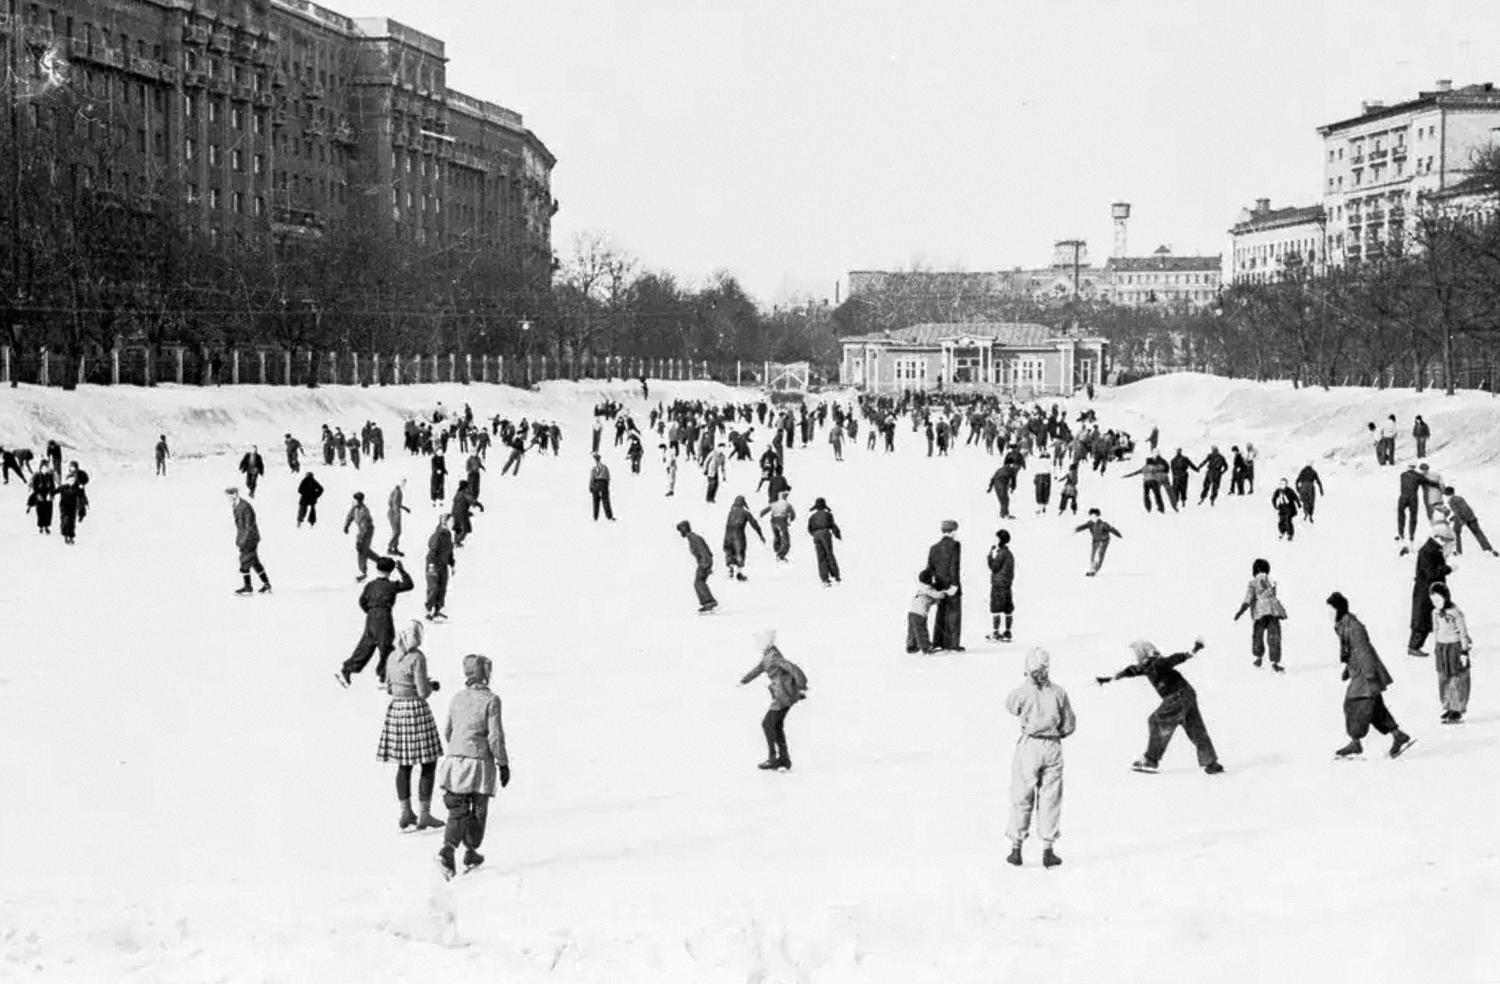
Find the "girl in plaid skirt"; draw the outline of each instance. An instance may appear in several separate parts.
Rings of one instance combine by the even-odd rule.
[[[420,648],[423,638],[423,623],[414,619],[397,637],[397,656],[388,671],[387,690],[391,696],[377,750],[377,760],[397,763],[396,788],[402,809],[399,824],[400,830],[441,828],[445,824],[430,815],[436,764],[442,753],[441,740],[427,701],[428,696],[439,688],[438,680],[429,680],[425,655]],[[413,813],[411,802],[411,774],[413,765],[420,765],[419,790],[420,814]]]

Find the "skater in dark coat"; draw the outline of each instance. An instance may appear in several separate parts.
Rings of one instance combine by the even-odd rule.
[[[1208,775],[1224,772],[1200,712],[1195,690],[1175,668],[1205,648],[1202,638],[1195,641],[1191,651],[1164,657],[1150,641],[1138,640],[1129,644],[1136,661],[1112,676],[1095,677],[1100,686],[1116,680],[1139,676],[1146,677],[1162,701],[1149,718],[1148,745],[1145,754],[1131,766],[1138,771],[1154,772],[1174,732],[1181,726],[1195,746],[1198,763]]]
[[[1015,478],[1015,468],[1007,462],[1001,465],[993,474],[985,491],[995,493],[1000,511],[1000,518],[1005,519],[1013,518],[1009,511],[1010,494],[1014,486]]]
[[[1009,530],[997,530],[997,542],[987,555],[987,565],[991,573],[990,610],[993,626],[986,638],[996,641],[1010,641],[1014,609],[1012,590],[1014,575],[1014,556],[1008,545],[1011,538]]]
[[[1462,555],[1462,533],[1467,528],[1472,532],[1482,551],[1500,557],[1500,551],[1495,550],[1479,525],[1476,515],[1467,500],[1456,493],[1452,486],[1444,488],[1446,503],[1451,519],[1451,526],[1454,536],[1454,550],[1456,555]]]
[[[1224,472],[1229,469],[1228,463],[1216,446],[1212,446],[1210,452],[1198,466],[1205,472],[1199,500],[1200,505],[1207,499],[1211,505],[1215,505]]]
[[[956,592],[938,603],[934,624],[933,643],[935,649],[961,652],[966,650],[961,644],[962,609],[961,544],[953,537],[959,525],[953,520],[945,520],[940,524],[941,538],[929,548],[927,565],[934,573],[935,580],[959,588]]]
[[[1050,471],[1040,469],[1034,476],[1034,485],[1036,509],[1035,515],[1044,515],[1050,503],[1052,483],[1052,475]]]
[[[473,531],[471,513],[475,507],[484,512],[484,506],[473,495],[468,486],[468,478],[460,481],[454,497],[451,511],[454,537],[454,546],[460,548],[464,546],[464,541]]]
[[[1103,520],[1099,508],[1091,508],[1088,513],[1090,519],[1076,528],[1074,533],[1088,531],[1091,537],[1091,565],[1085,576],[1096,576],[1104,561],[1112,537],[1124,538],[1122,534],[1110,524]]]
[[[430,499],[433,505],[441,506],[446,498],[446,477],[447,471],[445,457],[442,453],[433,453],[430,464]]]
[[[1325,602],[1334,610],[1334,628],[1339,640],[1343,679],[1348,681],[1343,706],[1349,743],[1335,753],[1340,759],[1362,754],[1362,741],[1372,726],[1381,734],[1393,736],[1389,756],[1396,758],[1413,743],[1413,739],[1402,731],[1383,700],[1383,691],[1394,682],[1371,643],[1365,625],[1350,612],[1347,599],[1340,592],[1333,592]]]
[[[1294,521],[1301,507],[1301,501],[1296,492],[1291,489],[1287,480],[1283,478],[1271,498],[1271,503],[1278,517],[1278,539],[1284,538],[1289,541],[1293,540],[1295,534]]]
[[[36,516],[36,525],[39,533],[50,535],[54,508],[53,498],[57,493],[56,477],[49,462],[44,460],[39,465],[30,482],[30,492],[26,505],[28,511],[34,509]]]
[[[449,581],[456,568],[454,541],[450,530],[451,516],[448,512],[439,516],[436,528],[428,540],[425,562],[426,586],[426,616],[428,620],[447,619],[444,610]]]
[[[225,490],[231,505],[236,531],[236,545],[239,555],[239,569],[244,584],[234,593],[244,595],[252,594],[251,571],[257,573],[262,583],[259,593],[270,593],[271,587],[267,574],[258,556],[260,537],[256,516],[252,505],[240,497],[238,489],[232,487]]]
[[[248,496],[253,499],[259,479],[265,472],[264,462],[258,451],[258,446],[252,446],[251,450],[243,456],[239,465],[239,470],[244,474]]]
[[[45,449],[45,453],[46,459],[51,463],[53,475],[61,478],[63,473],[62,458],[62,450],[59,442],[54,439],[47,442]]]
[[[391,698],[377,748],[377,761],[397,763],[396,787],[401,808],[398,829],[441,829],[445,824],[430,815],[437,763],[442,754],[441,740],[427,698],[440,688],[438,680],[429,679],[426,656],[421,649],[424,631],[421,621],[412,621],[398,634],[395,658],[390,666],[387,690]],[[414,766],[420,769],[418,794],[420,815],[412,810],[411,772]]]
[[[308,470],[299,484],[298,489],[299,499],[297,517],[297,525],[300,529],[305,519],[309,526],[315,526],[317,521],[317,504],[324,491],[323,487],[316,479],[312,471]]]
[[[162,476],[167,475],[167,459],[172,456],[164,435],[160,435],[154,451],[155,469],[155,475]],[[8,473],[12,466],[9,460],[10,454],[6,452],[7,461],[5,465],[6,475],[6,482],[8,485]],[[16,471],[19,477],[19,470]]]
[[[412,510],[404,505],[404,495],[407,479],[403,476],[392,489],[388,496],[387,505],[387,516],[390,538],[386,553],[393,556],[403,556],[399,543],[402,531],[403,514],[409,514]]]
[[[818,573],[821,581],[825,587],[830,586],[832,582],[841,582],[841,573],[833,547],[833,539],[842,539],[842,534],[824,498],[819,497],[815,501],[808,518],[807,529],[814,542]]]
[[[480,498],[481,482],[481,473],[487,470],[478,454],[471,454],[465,463],[466,475],[465,480],[468,484],[468,490],[470,494],[477,502]]]
[[[1268,561],[1259,558],[1252,562],[1252,577],[1247,587],[1244,599],[1234,616],[1235,622],[1248,610],[1252,615],[1252,647],[1253,666],[1260,667],[1269,642],[1269,653],[1272,669],[1277,672],[1284,672],[1281,663],[1281,621],[1287,617],[1286,612],[1278,598],[1276,584],[1269,578],[1270,566]]]
[[[1299,472],[1295,481],[1295,489],[1301,505],[1303,516],[1309,524],[1313,523],[1317,496],[1324,493],[1321,479],[1310,460]]]
[[[677,531],[687,542],[691,554],[695,562],[695,575],[693,586],[700,605],[699,612],[706,613],[717,607],[717,603],[707,585],[707,579],[712,570],[713,562],[712,552],[703,537],[692,531],[689,521],[683,520],[676,525]]]
[[[1186,456],[1181,448],[1177,448],[1175,454],[1168,464],[1171,477],[1169,490],[1172,500],[1179,506],[1186,505],[1188,497],[1189,483],[1189,471],[1197,471],[1199,466]]]
[[[71,476],[60,488],[57,494],[61,536],[65,544],[72,545],[75,541],[77,523],[87,508],[87,495],[84,487],[75,476]]]
[[[763,770],[790,770],[792,765],[785,733],[785,718],[795,704],[805,698],[808,685],[806,676],[800,667],[785,658],[776,646],[774,630],[764,630],[754,634],[754,640],[760,652],[760,662],[741,678],[740,685],[747,685],[764,673],[768,677],[771,705],[762,721],[762,727],[769,755],[758,767]]]
[[[1414,541],[1418,512],[1419,490],[1425,487],[1437,485],[1412,463],[1399,476],[1397,512],[1397,530],[1396,541]]]
[[[511,774],[505,742],[500,698],[488,689],[493,665],[488,657],[472,654],[464,656],[465,689],[456,694],[451,702],[443,734],[449,749],[439,764],[436,784],[444,790],[444,805],[448,813],[443,845],[437,859],[445,879],[456,874],[454,852],[461,842],[465,847],[463,862],[466,872],[482,864],[485,858],[477,852],[485,836],[489,803],[498,787],[508,787]]]
[[[284,436],[286,460],[290,471],[296,474],[300,469],[300,455],[302,448],[300,442],[289,433]]]
[[[343,525],[343,533],[347,535],[351,526],[356,528],[355,548],[358,571],[357,582],[363,582],[368,576],[367,561],[378,557],[371,548],[374,532],[373,519],[368,508],[365,504],[363,492],[354,492],[353,502]]]
[[[764,534],[759,524],[748,508],[745,498],[743,495],[736,497],[727,517],[723,545],[727,571],[730,576],[739,581],[747,580],[743,570],[745,565],[747,549],[747,525],[755,531],[762,544],[766,543]]]
[[[1432,603],[1430,597],[1430,588],[1434,583],[1445,582],[1452,569],[1446,560],[1445,545],[1452,535],[1448,524],[1440,521],[1432,524],[1430,537],[1417,552],[1412,593],[1408,656],[1425,657],[1429,655],[1421,649],[1432,630]]]
[[[398,560],[382,557],[375,562],[381,576],[365,586],[359,598],[359,606],[367,614],[364,630],[350,657],[346,660],[336,675],[346,688],[351,681],[352,674],[362,671],[378,648],[377,678],[383,683],[385,679],[386,663],[395,645],[393,614],[393,607],[399,594],[413,589],[415,583]],[[399,574],[399,582],[390,578],[392,573]]]
[[[1416,448],[1416,458],[1421,459],[1426,457],[1427,443],[1431,435],[1430,428],[1421,415],[1416,415],[1412,433]]]

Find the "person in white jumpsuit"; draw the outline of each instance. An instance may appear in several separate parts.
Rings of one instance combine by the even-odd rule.
[[[1049,868],[1062,863],[1052,849],[1058,836],[1063,786],[1063,758],[1061,742],[1075,731],[1076,719],[1066,692],[1049,680],[1050,657],[1046,650],[1034,647],[1028,654],[1025,664],[1026,682],[1010,693],[1005,702],[1006,710],[1020,719],[1020,735],[1014,752],[1010,794],[1011,818],[1007,833],[1013,847],[1006,861],[1017,866],[1022,865],[1021,846],[1035,819],[1035,834],[1044,842],[1043,865]]]

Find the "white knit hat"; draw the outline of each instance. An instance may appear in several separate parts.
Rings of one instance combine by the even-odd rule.
[[[757,648],[762,652],[776,643],[776,630],[773,628],[766,628],[757,631],[752,634],[752,638]]]
[[[1050,669],[1050,655],[1046,649],[1039,647],[1034,647],[1028,653],[1025,660],[1025,672],[1029,675],[1039,671],[1046,672]]]

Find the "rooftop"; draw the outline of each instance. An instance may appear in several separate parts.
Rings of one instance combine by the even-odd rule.
[[[1424,107],[1439,106],[1446,108],[1500,108],[1500,91],[1496,91],[1493,83],[1486,82],[1473,84],[1457,88],[1443,88],[1419,92],[1416,98],[1388,106],[1377,104],[1367,104],[1359,115],[1320,126],[1317,131],[1325,137],[1331,133],[1354,126],[1403,115]]]
[[[1247,233],[1310,223],[1320,223],[1324,221],[1325,213],[1321,204],[1311,206],[1291,206],[1280,208],[1256,208],[1242,211],[1240,218],[1230,230],[1231,234],[1239,235]]]
[[[946,340],[965,338],[987,339],[993,342],[1012,347],[1044,347],[1055,334],[1043,325],[1031,323],[963,322],[923,323],[870,335],[844,337],[841,342],[884,342],[920,346],[935,346]]]
[[[1166,253],[1159,249],[1154,255],[1143,257],[1112,257],[1107,262],[1107,267],[1113,271],[1190,271],[1194,272],[1207,271],[1217,272],[1221,269],[1222,259],[1221,255],[1205,255],[1177,256]]]

